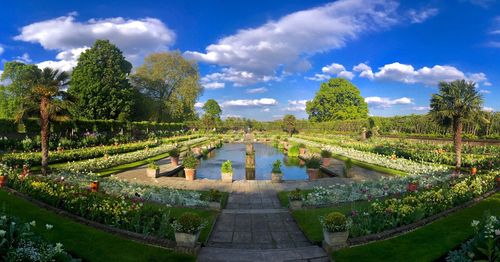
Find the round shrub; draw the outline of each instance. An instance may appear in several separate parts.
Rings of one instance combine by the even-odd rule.
[[[221,167],[221,172],[224,173],[232,173],[233,171],[232,166],[232,162],[229,160],[228,160],[224,162]]]
[[[300,149],[298,145],[295,145],[291,146],[288,150],[288,156],[293,157],[298,157],[300,153]]]
[[[314,156],[306,160],[306,167],[312,169],[319,169],[321,165],[321,163],[320,159],[317,157]]]
[[[190,169],[195,169],[197,166],[199,161],[198,160],[193,154],[189,154],[183,159],[182,163],[185,168]]]
[[[178,148],[175,147],[173,148],[172,149],[168,151],[169,156],[174,157],[179,157],[180,153]]]
[[[322,152],[320,153],[322,158],[330,158],[332,157],[332,153],[329,151],[324,149],[320,151]]]
[[[198,214],[190,212],[184,212],[178,219],[174,221],[172,225],[175,231],[178,232],[182,233],[195,234],[199,232],[204,226],[204,223],[202,219]]]
[[[325,216],[325,217],[321,218],[321,223],[324,229],[328,231],[329,232],[343,232],[348,230],[348,221],[347,217],[343,214],[339,212],[332,212]]]
[[[302,195],[302,191],[298,188],[296,188],[296,189],[290,192],[289,195],[289,199],[292,201],[302,201],[303,197]]]
[[[282,173],[281,168],[281,161],[279,160],[277,160],[273,163],[272,172],[273,173],[277,174]]]

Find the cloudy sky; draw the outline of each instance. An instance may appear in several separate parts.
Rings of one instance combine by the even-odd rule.
[[[108,1],[104,4],[100,1],[17,1],[3,2],[0,11],[0,72],[6,61],[17,60],[67,70],[75,66],[78,56],[97,39],[109,39],[118,46],[135,66],[141,65],[143,57],[153,51],[180,50],[186,58],[198,61],[205,91],[196,106],[201,106],[206,99],[214,98],[223,106],[224,116],[236,116],[267,120],[280,118],[285,114],[292,113],[299,117],[306,117],[305,102],[313,98],[321,82],[333,77],[342,77],[350,80],[358,87],[369,106],[371,115],[386,116],[428,112],[429,96],[437,90],[437,82],[441,80],[468,79],[476,82],[486,101],[485,110],[500,110],[500,2],[493,0],[405,1],[359,0],[325,1],[314,0],[272,1],[213,1],[209,0],[189,1]]]

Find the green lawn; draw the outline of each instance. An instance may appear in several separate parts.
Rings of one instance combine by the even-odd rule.
[[[470,225],[471,221],[475,219],[480,221],[485,211],[490,211],[492,215],[500,216],[500,192],[481,202],[472,207],[459,211],[416,230],[401,236],[360,246],[340,250],[332,254],[332,258],[336,261],[433,261],[445,255],[451,250],[458,246],[463,242],[472,237],[473,231]]]
[[[405,172],[381,166],[357,160],[351,158],[351,160],[353,164],[364,168],[370,170],[378,172],[385,174],[399,176],[405,176],[409,175]],[[333,154],[332,157],[340,160],[345,161],[350,158],[341,155],[335,154]]]
[[[65,249],[76,257],[81,258],[85,261],[101,261],[105,262],[114,261],[128,261],[132,262],[137,261],[195,261],[195,257],[183,254],[176,253],[165,249],[146,245],[104,232],[84,225],[41,208],[25,200],[12,195],[3,190],[0,190],[0,197],[1,207],[6,213],[19,218],[27,222],[35,220],[37,224],[36,228],[36,232],[53,243],[59,242],[63,244]],[[48,231],[44,228],[44,224],[50,224],[54,226],[52,230]]]

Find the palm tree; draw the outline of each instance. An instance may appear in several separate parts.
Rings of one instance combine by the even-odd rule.
[[[439,94],[433,94],[430,103],[431,108],[430,113],[433,118],[442,124],[451,122],[453,133],[453,140],[454,144],[456,168],[459,169],[461,165],[462,133],[463,121],[474,119],[481,111],[483,100],[482,96],[475,88],[476,84],[472,81],[458,80],[450,82],[439,82]]]
[[[41,170],[43,175],[47,175],[49,151],[49,124],[50,120],[61,120],[66,118],[65,113],[71,100],[67,93],[62,90],[68,83],[69,76],[65,71],[54,70],[50,68],[45,68],[42,70],[38,70],[29,75],[25,80],[29,83],[31,87],[23,96],[19,111],[16,116],[16,120],[20,121],[24,118],[31,115],[36,115],[40,118],[41,136],[41,147],[42,157]]]

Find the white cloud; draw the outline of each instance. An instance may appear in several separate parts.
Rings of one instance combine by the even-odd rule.
[[[395,12],[399,4],[395,1],[388,1],[376,0],[372,1],[354,0],[341,0],[318,7],[289,14],[275,21],[270,21],[259,27],[240,30],[235,34],[222,38],[217,43],[206,46],[206,52],[188,51],[184,53],[186,57],[221,66],[231,71],[234,78],[226,80],[241,84],[241,85],[261,82],[265,79],[272,79],[278,75],[281,68],[283,72],[294,72],[307,70],[311,67],[310,63],[305,57],[311,54],[342,48],[351,40],[355,39],[368,32],[386,29],[398,23]]]
[[[331,75],[335,75],[338,77],[346,78],[347,79],[351,80],[354,76],[355,75],[351,72],[346,70],[344,66],[340,64],[336,63],[332,63],[331,65],[323,67],[322,70],[323,73]]]
[[[0,55],[2,55],[4,51],[4,49],[0,44]]]
[[[210,82],[208,83],[204,83],[202,84],[204,88],[209,89],[221,89],[225,87],[225,83],[221,82]]]
[[[416,106],[411,108],[414,110],[417,111],[429,111],[431,108],[428,106]]]
[[[24,63],[31,63],[32,61],[32,60],[29,55],[28,53],[23,53],[23,55],[15,57],[14,60]]]
[[[459,79],[465,79],[475,81],[477,84],[487,82],[487,76],[483,73],[464,73],[455,67],[446,65],[436,65],[430,68],[428,67],[423,67],[419,69],[415,69],[412,65],[396,62],[391,64],[387,64],[379,68],[377,72],[372,72],[371,68],[370,68],[364,64],[357,65],[358,69],[353,71],[361,71],[360,77],[364,77],[372,79],[393,81],[406,83],[409,84],[414,84],[418,83],[430,86],[436,85],[441,81],[451,81]],[[365,65],[366,67],[361,68],[360,65]]]
[[[270,108],[265,108],[260,111],[264,112],[270,112],[271,111]]]
[[[150,52],[167,50],[169,46],[173,44],[176,36],[174,32],[166,26],[163,22],[156,18],[126,19],[121,17],[100,19],[93,19],[83,22],[76,21],[75,17],[77,14],[73,12],[65,16],[33,23],[25,26],[21,28],[21,33],[13,39],[33,43],[39,43],[44,49],[62,51],[57,58],[60,61],[49,61],[43,64],[61,68],[70,68],[73,61],[64,55],[71,53],[75,50],[90,46],[98,39],[107,39],[120,48],[129,61],[133,63],[139,63],[144,55]]]
[[[418,11],[414,9],[410,9],[408,12],[408,15],[410,19],[411,23],[422,23],[426,21],[428,19],[432,17],[437,15],[439,12],[440,11],[436,8],[426,8],[428,9],[423,9]]]
[[[256,88],[248,89],[247,88],[246,93],[253,94],[264,93],[268,91],[268,89],[264,87],[259,87],[261,88]]]
[[[384,97],[379,97],[376,96],[372,97],[367,97],[365,98],[365,102],[369,104],[370,106],[374,106],[380,108],[388,108],[394,106],[392,105],[397,105],[412,104],[413,102],[411,98],[404,97],[395,99],[386,98]]]
[[[353,71],[358,72],[360,72],[359,76],[362,77],[368,78],[369,79],[373,79],[374,77],[371,67],[364,63],[361,63],[353,67]]]
[[[324,74],[315,74],[314,76],[310,77],[305,77],[306,79],[316,81],[325,81],[330,79],[332,77]]]
[[[40,68],[42,68],[49,67],[55,69],[68,72],[73,70],[73,68],[77,65],[77,61],[81,53],[88,49],[88,47],[84,46],[86,47],[76,48],[69,50],[63,51],[57,54],[56,57],[57,60],[55,61],[50,60],[41,62],[36,65]]]
[[[272,98],[262,98],[260,99],[252,99],[254,100],[245,99],[231,100],[225,101],[221,103],[221,106],[226,107],[255,107],[270,106],[274,106],[278,104],[278,101]]]
[[[227,118],[231,118],[229,117],[234,118],[242,118],[242,116],[237,114],[224,114],[220,117],[224,119]]]
[[[486,89],[482,89],[478,91],[479,93],[486,94],[490,94],[491,92],[491,91]]]
[[[495,109],[491,107],[487,107],[485,106],[481,109],[484,111],[489,112],[493,112],[494,110]]]
[[[299,111],[305,111],[306,107],[306,102],[309,100],[288,100],[288,107],[287,107],[283,110],[292,112]]]
[[[471,4],[479,6],[483,8],[489,8],[492,3],[495,3],[495,0],[469,0],[469,1]]]
[[[204,102],[196,102],[194,106],[196,108],[202,108],[204,106]]]

